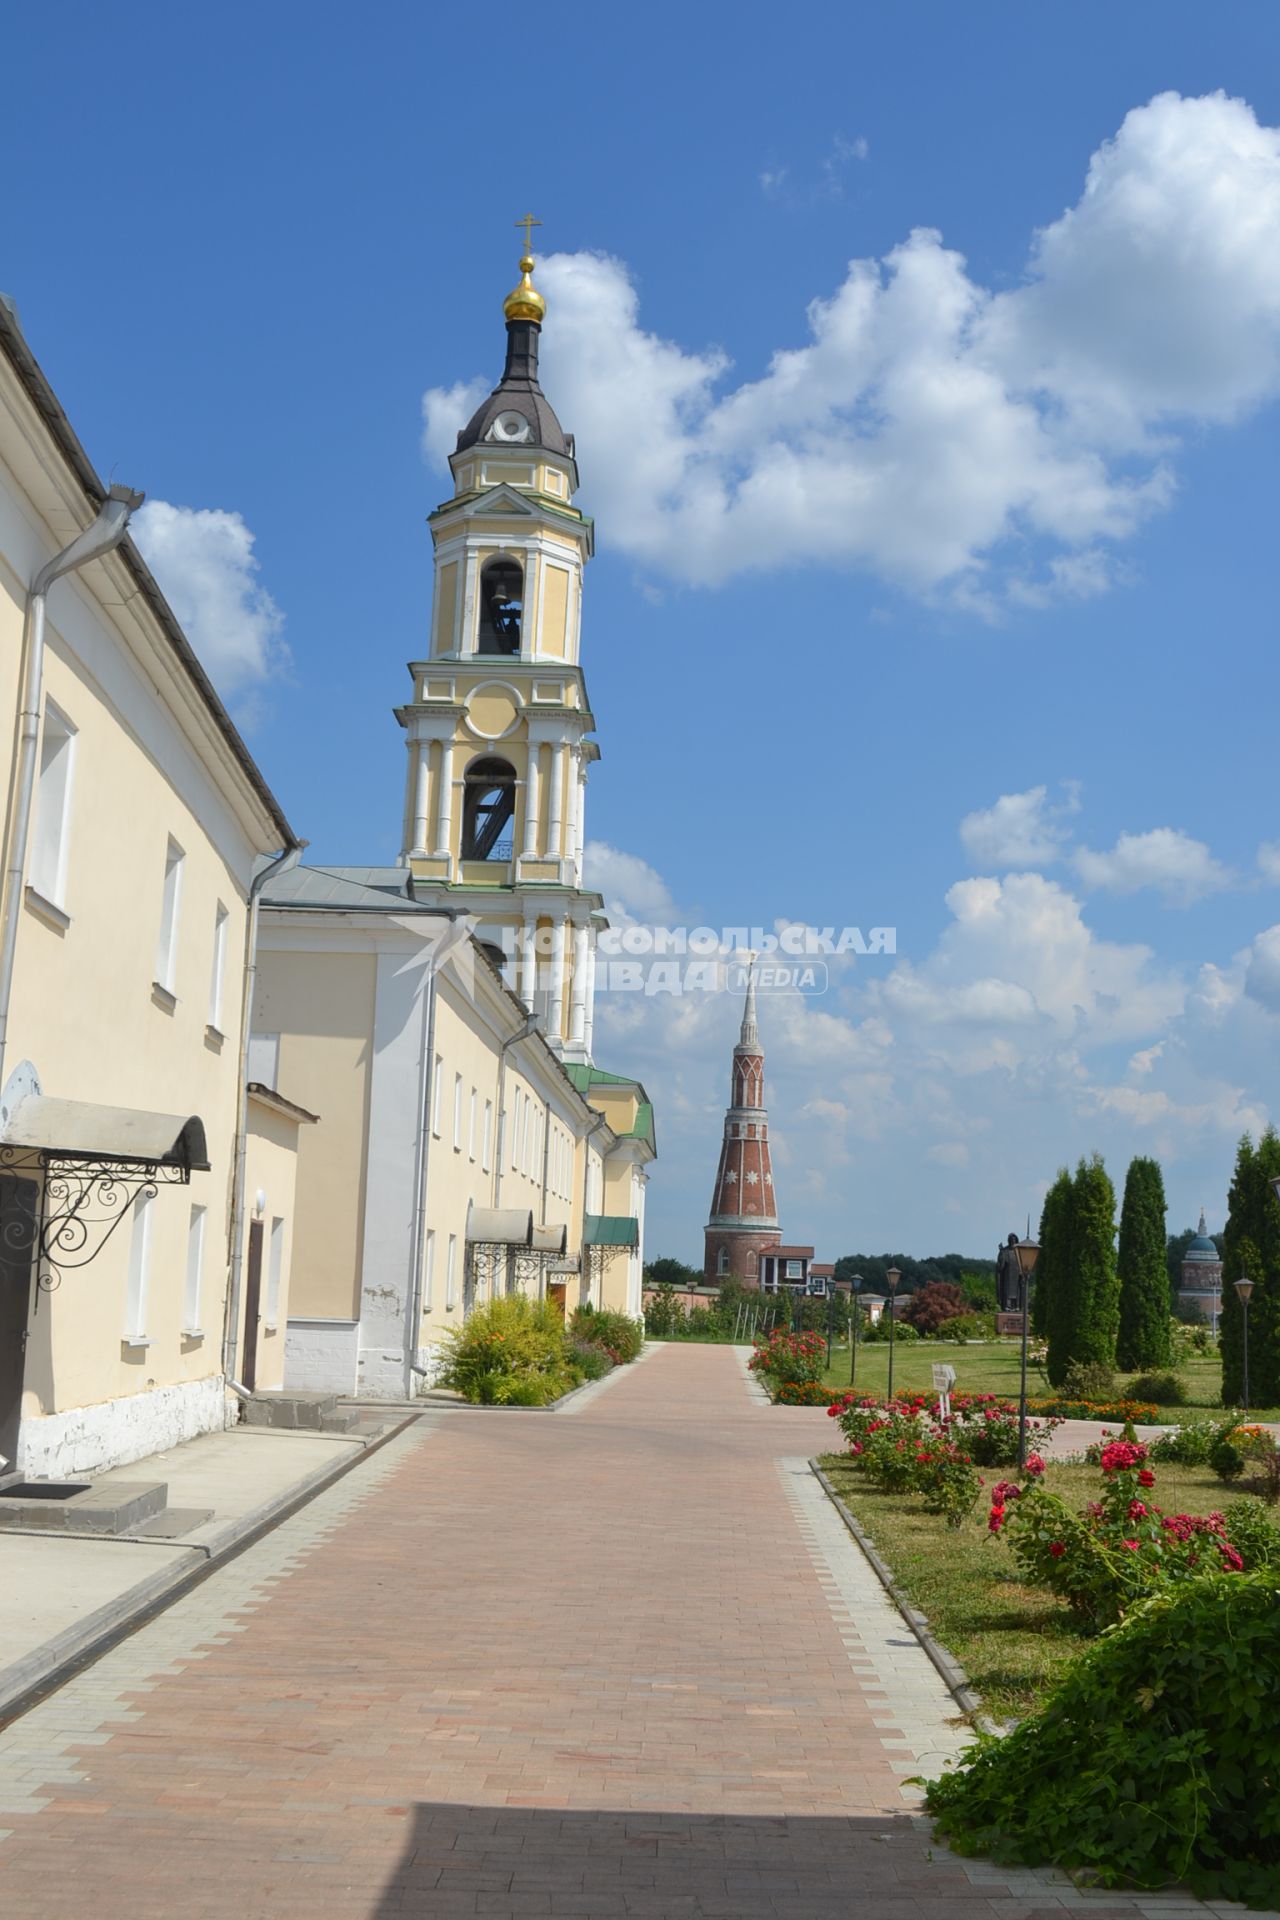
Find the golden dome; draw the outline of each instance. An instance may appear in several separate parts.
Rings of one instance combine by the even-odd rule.
[[[546,306],[545,300],[532,283],[531,276],[535,263],[531,254],[526,253],[519,262],[522,277],[517,287],[510,292],[503,303],[504,314],[508,322],[515,321],[530,321],[540,323],[545,316]]]

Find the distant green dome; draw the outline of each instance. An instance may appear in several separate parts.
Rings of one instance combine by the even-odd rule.
[[[1205,1215],[1202,1209],[1197,1236],[1190,1243],[1183,1257],[1183,1264],[1207,1264],[1211,1262],[1219,1266],[1221,1262],[1221,1255],[1213,1240],[1207,1235]]]

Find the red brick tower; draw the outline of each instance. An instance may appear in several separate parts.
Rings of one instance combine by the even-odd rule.
[[[732,1275],[751,1286],[758,1286],[760,1252],[777,1243],[779,1236],[763,1086],[764,1062],[756,1016],[754,969],[749,972],[740,1039],[733,1052],[731,1102],[726,1111],[723,1139],[710,1216],[705,1232],[704,1278],[712,1284]]]

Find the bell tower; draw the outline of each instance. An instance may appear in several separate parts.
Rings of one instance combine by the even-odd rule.
[[[705,1230],[704,1278],[712,1285],[731,1276],[755,1287],[760,1285],[760,1256],[767,1248],[776,1247],[779,1231],[770,1153],[768,1117],[764,1101],[764,1056],[759,1035],[753,962],[749,972],[739,1040],[733,1051],[730,1103],[726,1111],[722,1144],[709,1220]]]
[[[593,552],[593,523],[573,502],[579,483],[572,436],[564,432],[538,381],[538,348],[547,303],[534,285],[528,215],[519,282],[504,302],[507,342],[502,379],[459,434],[450,464],[455,490],[429,517],[434,547],[434,590],[427,657],[411,663],[412,698],[397,711],[408,749],[401,861],[411,869],[418,900],[466,909],[506,967],[506,977],[540,1021],[548,1042],[568,1061],[591,1059],[596,937],[602,898],[581,888],[587,768],[599,757],[579,654],[582,573]]]

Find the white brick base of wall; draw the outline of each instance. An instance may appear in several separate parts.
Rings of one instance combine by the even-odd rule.
[[[49,1415],[23,1418],[18,1442],[18,1471],[33,1478],[65,1478],[127,1464],[208,1432],[225,1430],[231,1417],[221,1374],[198,1381],[163,1387]]]

